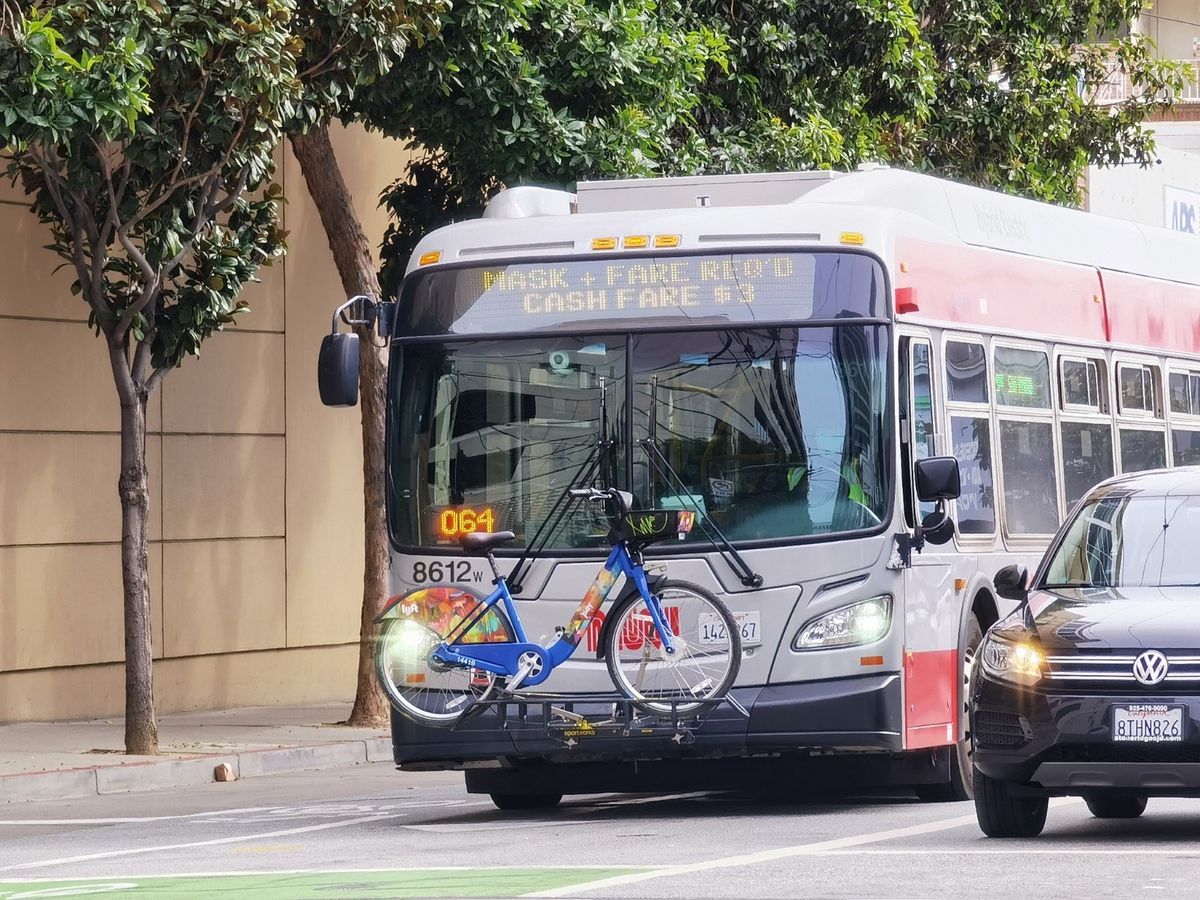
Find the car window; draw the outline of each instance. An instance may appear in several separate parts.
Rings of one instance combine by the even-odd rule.
[[[1159,587],[1200,585],[1200,554],[1196,554],[1194,536],[1200,528],[1200,496],[1110,496],[1086,503],[1076,515],[1049,565],[1043,587]]]

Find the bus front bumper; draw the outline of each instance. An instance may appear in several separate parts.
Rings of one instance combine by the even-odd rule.
[[[734,689],[733,697],[749,716],[727,702],[711,710],[701,720],[678,729],[660,721],[648,732],[634,727],[627,735],[602,728],[546,728],[540,702],[526,704],[523,719],[517,701],[509,702],[503,712],[494,706],[452,730],[422,727],[392,712],[393,758],[404,769],[476,769],[533,762],[572,763],[750,756],[811,750],[853,750],[892,754],[902,749],[902,703],[900,678],[897,672],[859,677]],[[611,716],[612,703],[575,707],[589,720],[599,722]]]

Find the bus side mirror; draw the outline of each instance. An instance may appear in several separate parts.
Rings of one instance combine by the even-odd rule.
[[[321,344],[318,360],[318,384],[321,401],[324,405],[337,407],[356,406],[358,399],[359,369],[359,336],[353,333],[344,332],[325,335]]]
[[[952,500],[958,498],[961,492],[959,467],[957,458],[952,456],[918,459],[915,464],[915,477],[918,499],[923,502]]]
[[[1028,582],[1029,574],[1025,565],[1011,564],[1000,569],[994,577],[993,582],[997,595],[1002,598],[1019,602],[1024,602],[1028,595]]]
[[[943,505],[940,501],[937,509],[924,517],[921,524],[921,534],[925,542],[935,545],[944,545],[953,539],[955,534],[955,523],[945,511]]]

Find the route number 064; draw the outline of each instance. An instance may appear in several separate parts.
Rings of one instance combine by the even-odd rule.
[[[460,507],[443,509],[438,515],[437,527],[440,535],[444,538],[455,538],[475,532],[493,532],[495,527],[493,509],[489,507],[477,508]]]

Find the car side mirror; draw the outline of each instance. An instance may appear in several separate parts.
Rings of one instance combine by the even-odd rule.
[[[961,490],[959,464],[956,457],[950,456],[922,458],[915,462],[915,477],[917,494],[919,501],[926,502],[953,500],[960,496]]]
[[[1017,564],[1010,564],[1000,569],[994,577],[993,582],[997,594],[1002,598],[1019,602],[1023,602],[1028,597],[1028,586],[1029,572],[1025,566]]]
[[[336,407],[355,406],[358,400],[359,368],[359,336],[353,333],[345,332],[325,335],[319,353],[317,371],[320,397],[323,404]]]

